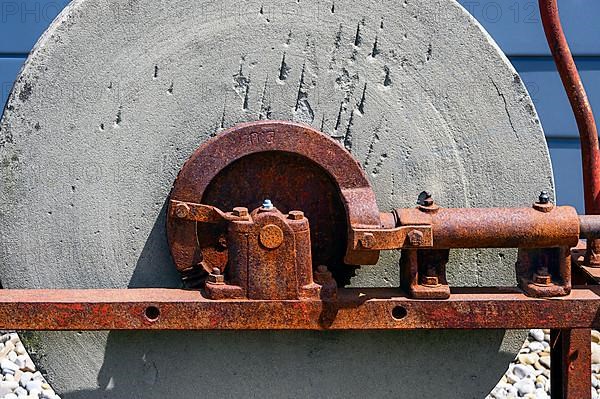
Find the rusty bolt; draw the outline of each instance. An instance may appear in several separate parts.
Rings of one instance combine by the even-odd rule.
[[[269,249],[274,249],[279,247],[283,243],[284,237],[283,231],[276,225],[272,224],[268,224],[261,229],[260,234],[260,241],[263,246]]]
[[[424,236],[422,232],[418,230],[413,230],[409,232],[407,236],[408,236],[409,242],[411,246],[420,246],[422,245]]]
[[[542,191],[538,197],[538,201],[533,204],[533,208],[539,211],[544,212],[549,212],[553,210],[554,209],[554,205],[550,200],[550,196],[547,191]]]
[[[302,211],[298,211],[294,210],[295,211],[290,211],[288,215],[288,218],[292,220],[301,220],[304,218],[304,214]]]
[[[262,207],[263,209],[268,210],[272,210],[274,207],[270,199],[265,199],[263,202]]]
[[[366,249],[372,248],[374,244],[375,239],[373,234],[371,233],[365,233],[361,239],[359,241],[362,247]]]
[[[430,193],[426,191],[422,191],[419,195],[418,197],[417,204],[423,206],[428,206],[426,207],[432,206],[434,205],[434,201],[431,194]]]
[[[249,213],[247,208],[245,207],[237,207],[233,208],[233,215],[237,217],[247,217]]]
[[[224,285],[225,284],[224,277],[221,273],[220,269],[218,268],[213,268],[212,272],[209,274],[208,278],[208,282],[212,284]]]
[[[547,191],[542,191],[539,196],[538,203],[541,204],[548,204],[550,201],[550,197]]]
[[[181,203],[176,206],[175,213],[178,218],[184,219],[188,217],[190,212],[190,208],[187,204]]]

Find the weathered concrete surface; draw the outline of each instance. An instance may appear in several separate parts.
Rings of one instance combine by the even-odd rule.
[[[43,37],[24,68],[5,111],[0,133],[1,196],[0,211],[0,276],[6,288],[179,286],[168,252],[164,233],[164,203],[179,168],[201,141],[236,123],[264,118],[302,121],[338,138],[362,162],[374,186],[382,209],[412,205],[419,191],[429,189],[444,206],[529,205],[540,190],[554,187],[548,154],[537,115],[519,77],[476,22],[452,0],[282,1],[161,1],[75,0]],[[57,390],[66,398],[132,398],[261,396],[266,397],[333,397],[478,398],[490,391],[519,347],[518,339],[499,331],[483,332],[347,333],[212,332],[196,333],[42,333],[28,336]],[[510,251],[455,253],[450,272],[452,284],[514,284],[514,254]],[[395,256],[387,256],[378,267],[361,269],[354,285],[397,285]]]

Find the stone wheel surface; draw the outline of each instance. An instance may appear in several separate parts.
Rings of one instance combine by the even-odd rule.
[[[419,192],[427,188],[442,206],[529,206],[541,190],[553,190],[552,172],[543,133],[533,105],[518,75],[487,34],[454,0],[386,0],[355,2],[347,0],[217,1],[162,1],[74,0],[42,37],[24,67],[13,90],[0,127],[0,277],[5,288],[178,287],[182,284],[170,258],[165,233],[165,201],[178,171],[200,142],[237,123],[269,118],[306,123],[339,140],[362,163],[377,193],[380,209],[413,206]],[[524,334],[497,331],[333,332],[55,332],[27,334],[25,342],[62,398],[324,397],[482,398],[492,389],[520,347]],[[514,251],[454,251],[448,275],[452,285],[514,285]],[[397,253],[389,253],[375,267],[362,267],[352,281],[353,286],[393,286],[398,284]]]

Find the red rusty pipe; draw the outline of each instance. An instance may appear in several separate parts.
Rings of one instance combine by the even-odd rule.
[[[429,212],[424,212],[416,208],[395,209],[399,226],[416,225],[430,225],[432,229],[433,243],[433,248],[443,249],[462,248],[533,248],[570,247],[577,245],[580,235],[580,226],[582,222],[573,207],[561,206],[547,212],[537,210],[533,208],[442,208]],[[596,234],[600,228],[600,216],[588,216],[584,221],[586,234]]]
[[[578,127],[581,145],[584,192],[585,208],[586,214],[600,214],[600,153],[597,130],[593,112],[585,91],[562,28],[556,0],[539,0],[540,13],[547,40],[569,99]],[[600,240],[589,240],[588,245],[588,250],[585,262],[590,265],[600,266]]]

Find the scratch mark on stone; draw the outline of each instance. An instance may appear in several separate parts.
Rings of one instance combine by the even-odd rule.
[[[172,82],[171,82],[170,86],[167,90],[168,94],[171,95],[173,94],[174,87],[174,83]]]
[[[341,121],[341,117],[343,112],[344,106],[344,102],[340,103],[340,106],[334,130],[338,131]]]
[[[282,58],[281,64],[279,70],[279,80],[282,81],[286,80],[288,76],[291,69],[287,64],[285,60],[286,56],[286,54],[284,51]]]
[[[362,43],[362,39],[360,29],[361,22],[358,22],[354,42],[354,46],[359,47]]]
[[[498,86],[495,81],[491,78],[490,79],[490,80],[494,86],[497,92],[498,96],[502,99],[504,106],[505,111],[508,117],[511,128],[516,137],[519,138],[519,136],[513,122],[512,117],[509,111],[508,106],[507,100],[504,94],[503,94]]]
[[[342,32],[343,28],[342,24],[340,24],[334,41],[334,47],[337,49],[339,49],[341,45],[342,37]]]
[[[426,61],[429,62],[432,58],[433,48],[432,50],[432,45],[433,44],[429,43],[427,52]]]
[[[384,154],[381,154],[377,164],[375,166],[372,172],[372,176],[373,174],[374,176],[379,174],[383,165],[388,157],[387,153],[382,153]]]
[[[272,110],[270,102],[268,98],[268,75],[265,80],[265,82],[261,98],[261,109],[259,115],[259,119],[270,119]]]
[[[360,101],[357,105],[357,108],[361,115],[364,114],[364,110],[366,95],[367,83],[365,83]]]
[[[314,112],[308,100],[308,91],[305,85],[305,80],[306,64],[303,64],[299,85],[296,104],[295,109],[296,117],[300,120],[307,123],[312,123],[314,120]]]
[[[380,52],[380,50],[378,48],[378,37],[376,34],[375,38],[370,56],[373,58],[375,58]]]
[[[384,79],[383,86],[387,87],[392,85],[392,82],[390,74],[390,69],[386,64],[384,67],[385,76]]]
[[[344,147],[350,152],[351,152],[353,143],[352,142],[353,137],[352,135],[353,119],[354,113],[352,112],[349,119],[346,129],[344,137]]]
[[[115,121],[114,127],[119,127],[119,126],[122,122],[122,106],[120,106],[117,113]]]
[[[243,66],[244,65],[240,64],[239,72],[233,76],[234,85],[234,89],[243,100],[243,108],[244,110],[248,109],[249,92],[250,84],[250,78],[245,76],[243,73]],[[245,59],[242,57],[242,61]]]
[[[374,133],[370,141],[366,157],[365,158],[363,165],[365,169],[369,166],[371,158],[373,154],[375,145],[379,142],[379,137],[377,133]]]
[[[158,65],[155,65],[154,68],[153,79],[157,79],[158,77],[159,72],[159,68]]]

